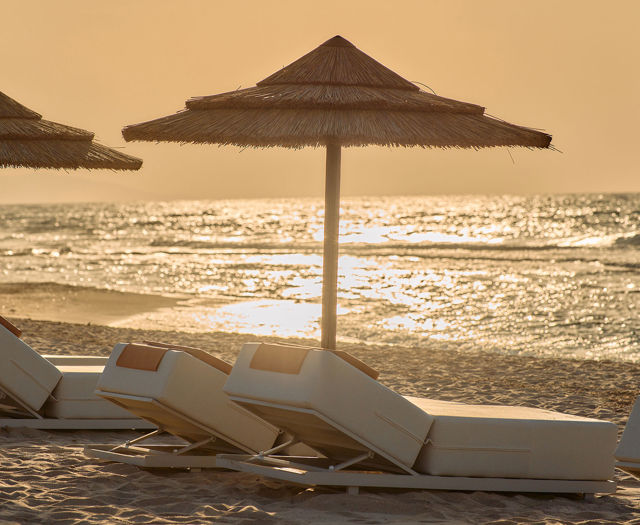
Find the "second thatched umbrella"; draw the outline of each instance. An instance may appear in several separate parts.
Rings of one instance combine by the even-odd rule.
[[[94,142],[94,134],[88,131],[45,120],[40,115],[0,92],[0,168],[18,167],[65,169],[76,169],[80,168],[122,170],[138,170],[142,164],[142,160],[122,153]]]
[[[304,56],[248,89],[191,99],[186,102],[186,109],[175,114],[123,128],[125,140],[168,141],[186,143],[212,143],[259,147],[326,147],[326,170],[321,343],[322,348],[335,349],[336,338],[337,282],[341,147],[363,145],[479,148],[500,146],[549,147],[552,136],[535,130],[514,125],[486,116],[483,107],[437,96],[427,93],[368,56],[342,37],[336,36]]]

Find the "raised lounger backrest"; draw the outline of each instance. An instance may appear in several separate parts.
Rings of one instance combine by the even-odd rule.
[[[7,328],[3,324],[0,328],[0,388],[16,400],[34,411],[40,410],[62,377],[60,371]]]
[[[271,448],[278,435],[278,429],[239,407],[224,394],[222,388],[229,375],[224,371],[231,365],[217,366],[220,360],[200,359],[188,352],[171,348],[141,344],[128,344],[120,343],[115,346],[96,388],[98,395],[123,407],[142,418],[155,424],[170,433],[195,443],[214,435],[219,439],[212,444],[212,448],[220,448],[225,442],[231,446],[227,451],[237,451],[254,452]]]
[[[640,396],[636,400],[631,413],[627,422],[620,442],[615,452],[616,459],[623,462],[637,463],[640,470]]]
[[[426,439],[433,418],[398,394],[390,390],[333,352],[318,349],[271,344],[247,343],[243,347],[223,390],[237,403],[280,428],[295,435],[308,445],[334,459],[348,460],[370,450],[376,452],[375,463],[389,467],[411,468]]]

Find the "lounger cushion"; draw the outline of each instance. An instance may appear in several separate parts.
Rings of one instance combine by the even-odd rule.
[[[471,405],[408,397],[410,401],[435,418],[430,430],[427,442],[417,460],[414,469],[421,473],[443,476],[495,477],[586,480],[606,480],[612,477],[614,468],[613,455],[617,437],[617,427],[612,423],[533,408],[510,406],[491,406]]]
[[[35,411],[40,410],[62,376],[61,372],[52,364],[3,326],[0,326],[0,388]]]
[[[221,370],[185,352],[161,348],[162,357],[156,370],[146,370],[117,365],[121,354],[128,345],[123,343],[115,347],[97,386],[99,395],[119,404],[139,416],[152,422],[173,434],[195,442],[211,436],[210,430],[232,443],[240,444],[243,451],[256,452],[271,448],[278,434],[278,429],[232,403],[222,391],[222,387],[228,376]]]
[[[62,372],[62,378],[52,393],[53,399],[46,403],[44,411],[46,417],[65,419],[135,419],[136,417],[128,411],[95,395],[95,389],[99,378],[103,370],[103,366],[84,366],[62,365],[58,369]]]
[[[307,444],[336,459],[350,459],[369,449],[373,449],[392,459],[394,463],[411,467],[423,445],[433,418],[410,402],[333,353],[325,350],[282,345],[265,345],[258,343],[249,343],[244,345],[224,387],[225,392],[238,403],[277,426],[294,434]],[[336,426],[345,430],[337,431]]]

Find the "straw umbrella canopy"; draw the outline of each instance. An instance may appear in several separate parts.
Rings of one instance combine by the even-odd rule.
[[[341,147],[370,145],[457,148],[480,148],[502,146],[520,146],[530,148],[549,148],[552,136],[539,131],[511,124],[485,115],[483,107],[437,96],[426,92],[373,59],[340,36],[336,36],[250,88],[215,95],[192,98],[186,102],[186,108],[175,114],[123,128],[123,137],[128,140],[229,144],[246,147],[326,147],[326,168],[321,343],[322,348],[335,349],[336,333],[338,245]]]
[[[42,120],[42,116],[0,92],[0,168],[17,167],[66,169],[88,168],[93,169],[101,168],[115,170],[138,170],[142,164],[142,160],[119,152],[115,150],[94,142],[94,133],[50,121]]]

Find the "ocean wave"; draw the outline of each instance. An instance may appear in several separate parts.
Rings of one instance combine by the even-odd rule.
[[[170,248],[169,253],[175,253],[173,248],[191,248],[195,250],[225,250],[229,249],[248,250],[279,250],[294,251],[319,249],[323,248],[321,243],[311,241],[305,242],[306,241],[286,243],[273,241],[256,242],[240,240],[236,242],[224,241],[220,242],[164,239],[157,239],[150,242],[147,246],[161,248]]]
[[[32,248],[10,249],[12,248],[6,249],[0,251],[0,256],[9,257],[36,256],[51,256],[55,257],[68,254],[74,252],[71,246],[62,246],[60,247]]]
[[[640,247],[640,233],[594,237],[577,237],[552,241],[529,239],[521,241],[485,242],[402,242],[394,241],[370,243],[364,242],[348,242],[340,244],[340,254],[373,257],[401,256],[412,255],[426,257],[430,256],[459,258],[457,254],[466,254],[472,258],[482,257],[481,253],[492,254],[496,257],[511,257],[516,255],[526,258],[528,253],[537,258],[544,257],[546,252],[551,257],[568,257],[572,251],[577,259],[590,258],[584,254],[600,253],[603,249],[613,253],[617,250],[626,250]],[[125,246],[111,246],[107,249],[99,243],[57,246],[45,243],[35,247],[19,247],[13,248],[5,244],[0,250],[0,257],[57,257],[73,253],[80,257],[102,254],[110,257],[131,256],[145,256],[161,254],[172,255],[209,255],[222,252],[226,254],[235,254],[262,252],[266,254],[283,253],[322,254],[323,243],[315,241],[303,241],[279,242],[275,240],[251,241],[245,238],[237,241],[227,241],[178,240],[167,238],[160,238],[132,248]]]
[[[633,246],[640,246],[640,233],[629,237],[629,234],[595,237],[577,237],[547,241],[531,239],[521,241],[499,240],[460,242],[401,242],[393,241],[369,243],[365,242],[340,242],[340,252],[365,252],[372,254],[388,255],[390,251],[407,252],[430,250],[460,250],[497,252],[567,250],[583,248],[615,248]],[[151,241],[148,246],[156,248],[169,248],[169,253],[175,253],[175,248],[190,248],[195,251],[204,250],[253,250],[315,251],[322,250],[323,243],[315,241],[278,242],[277,240],[267,240],[260,242],[241,239],[237,241],[213,241],[175,240],[166,238]]]
[[[103,292],[113,292],[108,288],[104,288],[82,285],[64,284],[51,281],[40,281],[38,282],[6,282],[0,283],[0,293],[4,293],[8,294],[15,293],[41,292],[52,293],[62,293],[82,290],[86,291]]]
[[[27,249],[7,249],[0,251],[0,256],[5,257],[14,257],[29,256],[33,254],[33,249],[29,248]]]
[[[608,261],[603,264],[609,267],[624,269],[635,272],[640,270],[640,262],[622,261]]]
[[[621,236],[615,240],[614,245],[617,247],[636,247],[640,248],[640,233],[634,233],[632,234],[626,234]]]
[[[173,293],[159,293],[152,290],[135,290],[130,287],[106,287],[61,283],[50,281],[26,281],[22,282],[0,282],[0,294],[27,294],[31,293],[50,294],[55,296],[73,293],[90,292],[94,294],[126,294],[129,296],[148,296],[152,295],[158,297],[172,298],[179,297],[188,297],[194,294],[183,290]]]

